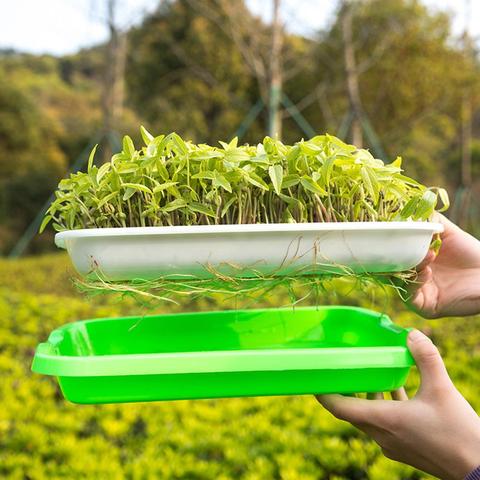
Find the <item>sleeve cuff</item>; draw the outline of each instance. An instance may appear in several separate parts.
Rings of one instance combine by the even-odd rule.
[[[467,475],[464,480],[480,480],[480,466],[478,467]]]

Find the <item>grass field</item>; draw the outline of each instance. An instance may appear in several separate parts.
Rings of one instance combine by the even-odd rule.
[[[95,406],[77,406],[64,401],[53,378],[30,373],[30,364],[36,344],[46,339],[51,330],[67,322],[80,319],[138,313],[138,307],[131,301],[120,303],[112,298],[86,299],[76,293],[70,282],[71,273],[66,255],[58,254],[12,261],[0,261],[0,430],[0,478],[15,479],[216,479],[280,479],[284,480],[343,479],[423,479],[432,477],[384,458],[376,446],[352,427],[334,419],[310,397],[255,398]],[[420,319],[392,298],[387,307],[388,314],[399,324],[419,327],[430,334],[441,350],[453,379],[461,391],[476,408],[480,409],[480,384],[477,373],[480,366],[480,318],[450,319],[428,322]],[[165,311],[232,308],[218,299],[206,299],[185,305],[165,307]],[[370,306],[370,301],[361,300],[362,291],[339,301]],[[285,299],[269,298],[258,305],[280,305]],[[418,382],[417,374],[411,374],[408,388],[413,391]]]

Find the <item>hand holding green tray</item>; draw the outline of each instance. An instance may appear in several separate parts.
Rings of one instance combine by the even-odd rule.
[[[355,307],[310,307],[302,308],[213,312],[89,320],[68,324],[52,332],[47,342],[38,345],[32,368],[34,372],[57,376],[65,398],[77,403],[107,403],[244,396],[368,392],[395,390],[403,385],[413,361],[406,346],[407,330],[394,325],[386,315]]]

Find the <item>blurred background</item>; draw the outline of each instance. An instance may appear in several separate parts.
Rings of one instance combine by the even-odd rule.
[[[90,148],[100,142],[99,163],[120,148],[121,135],[128,133],[138,142],[140,123],[156,135],[173,131],[192,141],[214,143],[238,136],[241,142],[257,143],[265,134],[276,135],[289,144],[325,131],[369,149],[379,158],[390,161],[401,154],[407,173],[428,184],[447,187],[453,203],[448,216],[472,233],[480,235],[480,77],[478,47],[480,32],[480,3],[466,0],[159,0],[20,0],[0,3],[0,250],[0,443],[0,477],[16,479],[151,479],[423,479],[429,476],[384,458],[377,447],[352,427],[332,419],[309,397],[240,399],[136,405],[76,406],[65,403],[53,380],[29,373],[34,348],[53,328],[78,319],[138,313],[139,306],[109,298],[81,298],[69,281],[72,273],[66,255],[53,252],[53,232],[35,234],[58,181],[69,173],[84,169]],[[421,327],[437,342],[459,389],[479,409],[478,372],[480,365],[480,319],[450,319],[432,322],[421,321],[394,297],[378,295],[376,308],[384,308],[398,324]],[[172,307],[168,311],[232,308],[224,299],[213,297]],[[370,307],[376,303],[364,292],[350,288],[332,301]],[[279,306],[287,300],[273,294],[258,305]],[[413,374],[409,387],[412,392],[418,381]]]

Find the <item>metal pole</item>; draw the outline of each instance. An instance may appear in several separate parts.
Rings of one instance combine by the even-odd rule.
[[[282,103],[295,121],[302,131],[306,134],[308,138],[315,136],[316,132],[314,128],[310,124],[300,112],[287,95],[283,93],[282,98]]]
[[[262,110],[264,106],[263,99],[259,98],[249,111],[237,129],[233,136],[240,139],[245,133],[253,122],[258,116]]]

